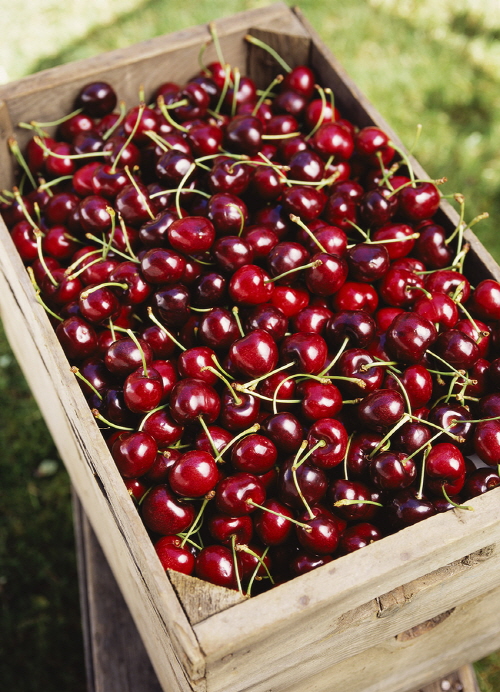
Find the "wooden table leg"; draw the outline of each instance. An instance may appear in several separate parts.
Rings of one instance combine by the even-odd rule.
[[[88,687],[88,692],[163,692],[160,686],[140,637],[100,546],[75,494],[73,502],[82,620]],[[467,665],[424,687],[407,692],[480,692],[472,666]]]

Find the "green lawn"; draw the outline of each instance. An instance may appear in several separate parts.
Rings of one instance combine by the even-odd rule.
[[[500,214],[500,13],[489,12],[489,0],[350,0],[302,0],[301,9],[364,92],[408,145],[412,144],[418,123],[424,126],[416,154],[431,176],[449,178],[444,192],[462,192],[466,198],[467,219],[488,210],[491,217],[474,228],[486,246],[500,261],[500,242],[494,230]],[[12,692],[78,692],[85,689],[68,481],[49,436],[2,335],[0,342],[0,448],[4,451],[0,458],[0,677],[2,689]],[[113,49],[243,10],[268,4],[254,0],[169,3],[162,0],[89,0],[75,3],[74,13],[53,0],[40,0],[29,14],[21,4],[0,0],[0,14],[9,31],[0,48],[0,80],[4,81],[65,62]],[[478,663],[482,692],[497,692],[500,688],[500,655]]]

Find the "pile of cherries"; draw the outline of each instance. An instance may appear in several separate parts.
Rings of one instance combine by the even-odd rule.
[[[308,66],[288,70],[263,93],[237,70],[217,61],[195,75],[187,84],[162,83],[151,100],[126,110],[108,83],[88,83],[76,97],[74,112],[58,122],[54,138],[45,132],[49,124],[30,123],[33,133],[23,155],[14,139],[9,143],[19,165],[19,188],[1,193],[1,211],[54,328],[164,566],[230,588],[253,594],[320,566],[420,520],[458,506],[500,484],[500,284],[485,278],[474,289],[462,271],[468,248],[463,242],[464,219],[449,236],[435,218],[442,197],[434,181],[416,180],[407,158],[377,126],[358,128],[335,109],[332,92],[319,86]]]

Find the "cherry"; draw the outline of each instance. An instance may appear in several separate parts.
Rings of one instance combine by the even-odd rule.
[[[476,453],[483,462],[491,466],[498,466],[500,458],[500,420],[490,420],[481,422],[476,424],[473,435],[474,449]]]
[[[204,345],[215,350],[223,350],[228,349],[233,342],[239,335],[237,323],[232,313],[225,308],[217,307],[204,314],[200,321],[199,328],[199,336]]]
[[[368,126],[363,128],[356,134],[355,141],[356,150],[361,156],[365,158],[373,165],[380,166],[380,160],[377,155],[380,154],[383,165],[389,164],[394,156],[394,150],[390,144],[389,139],[385,132],[379,128],[374,126]]]
[[[408,367],[398,377],[408,396],[412,408],[418,409],[427,404],[431,400],[433,389],[433,380],[431,375],[423,365],[416,364]],[[398,390],[402,393],[401,388],[394,376],[389,373],[388,374],[383,385],[387,388]]]
[[[360,310],[370,314],[374,313],[378,306],[379,298],[375,289],[371,284],[346,281],[332,298],[332,306],[336,311],[353,310]]]
[[[441,269],[451,264],[453,257],[453,252],[449,245],[445,244],[446,236],[444,228],[436,223],[425,221],[416,226],[415,230],[420,233],[420,237],[416,241],[414,251],[417,257],[424,262],[429,269]]]
[[[344,458],[347,449],[348,437],[345,427],[338,420],[326,417],[315,421],[309,430],[307,438],[308,444],[308,450],[311,451],[310,460],[316,466],[324,470],[330,469],[338,465]]]
[[[326,564],[332,561],[332,555],[325,555],[321,556],[313,555],[305,551],[304,551],[296,554],[296,555],[291,561],[290,568],[293,573],[298,576],[302,575]]]
[[[482,319],[500,320],[500,283],[491,279],[485,279],[478,284],[474,291],[472,299],[475,313]]]
[[[127,376],[124,384],[123,391],[124,399],[127,406],[133,413],[145,413],[153,410],[159,405],[163,397],[164,392],[162,379],[159,373],[152,367],[148,367],[146,372],[142,366]]]
[[[307,380],[299,385],[298,390],[298,394],[302,398],[301,405],[301,412],[304,418],[310,421],[316,421],[319,419],[332,418],[338,414],[342,407],[342,397],[338,388],[333,383],[323,383],[312,380]],[[280,397],[285,398],[282,394],[280,389]]]
[[[166,248],[152,248],[142,255],[141,262],[141,270],[142,274],[147,281],[152,284],[175,284],[182,278],[184,273],[186,264],[185,260],[181,255]]]
[[[430,219],[438,210],[441,198],[437,188],[432,182],[419,182],[411,186],[407,186],[397,192],[397,199],[400,213],[411,221],[420,221],[426,219]]]
[[[294,316],[309,304],[310,298],[309,294],[306,290],[299,288],[285,287],[277,286],[274,290],[271,296],[271,301],[272,305],[279,309],[285,316],[289,318]]]
[[[275,342],[279,342],[284,337],[288,327],[288,320],[282,311],[270,304],[261,304],[252,309],[248,314],[245,320],[246,331],[263,330],[269,334]],[[304,330],[295,330],[299,332]],[[310,332],[315,330],[306,330]]]
[[[327,555],[333,553],[337,547],[339,539],[339,532],[335,521],[325,516],[319,516],[311,519],[307,518],[304,520],[308,528],[296,526],[296,531],[297,537],[301,546],[312,553],[319,555]]]
[[[236,580],[234,562],[232,552],[228,547],[220,545],[212,545],[206,547],[201,550],[195,561],[195,573],[197,577],[216,585],[234,589],[236,588]]]
[[[409,487],[413,482],[417,475],[417,470],[413,460],[407,459],[405,453],[388,451],[377,454],[373,459],[369,468],[371,478],[376,487],[382,490],[400,490]]]
[[[280,346],[280,354],[284,364],[292,362],[296,365],[290,370],[293,372],[302,372],[308,374],[319,374],[325,365],[327,353],[327,346],[325,341],[319,334],[304,334],[299,332],[285,337]]]
[[[216,391],[209,385],[202,381],[192,378],[184,378],[175,385],[170,396],[170,409],[173,419],[180,424],[187,424],[196,420],[201,416],[209,424],[214,422],[219,415],[221,403]]]
[[[168,412],[165,409],[154,411],[146,416],[141,425],[142,431],[148,433],[156,442],[160,448],[165,448],[176,443],[181,438],[183,431],[183,427],[175,422]]]
[[[278,454],[276,447],[272,441],[263,435],[257,434],[250,434],[239,441],[233,448],[231,454],[231,463],[236,470],[258,475],[267,473],[276,463]]]
[[[347,554],[359,549],[367,546],[375,541],[380,540],[383,536],[379,528],[367,522],[364,522],[348,527],[341,535],[339,543],[340,552]]]
[[[389,352],[396,359],[404,362],[415,363],[419,362],[426,351],[436,339],[437,333],[433,323],[417,314],[408,312],[403,312],[396,316],[387,331],[387,348]]]
[[[263,485],[256,476],[245,472],[239,472],[220,481],[217,486],[215,499],[218,511],[237,517],[252,513],[256,509],[255,504],[260,505],[265,501],[266,495]]]
[[[230,394],[227,390],[223,392],[221,402],[221,409],[219,421],[222,426],[231,431],[235,431],[247,429],[256,423],[260,409],[259,400],[255,397],[248,393],[242,392],[238,392],[237,396]]]
[[[467,476],[463,489],[463,496],[467,500],[482,494],[496,487],[500,486],[500,476],[495,472],[488,468],[480,468]]]
[[[411,487],[397,493],[391,500],[387,509],[387,515],[390,522],[395,528],[401,528],[412,525],[429,517],[434,515],[436,511],[432,503],[424,496],[419,496],[416,490]]]
[[[355,433],[352,438],[346,456],[346,462],[349,475],[353,475],[358,479],[367,478],[367,474],[371,463],[371,459],[370,455],[383,439],[381,434],[368,431]]]
[[[234,302],[239,305],[259,305],[257,304],[268,302],[274,290],[274,285],[270,282],[270,278],[261,268],[256,265],[249,264],[241,267],[234,273],[229,282],[229,295]]]
[[[262,428],[265,433],[275,444],[279,451],[285,454],[290,454],[296,452],[300,447],[303,437],[303,430],[297,418],[291,412],[282,412],[269,417],[262,423]]]
[[[247,515],[236,517],[221,513],[216,513],[209,518],[208,525],[208,529],[212,537],[216,540],[226,545],[230,546],[234,536],[238,544],[247,544],[252,540],[254,526],[251,517]]]
[[[356,347],[364,348],[370,344],[375,335],[375,322],[365,311],[349,311],[345,310],[334,314],[327,323],[325,329],[325,338],[328,344],[333,347],[341,346],[345,339],[349,339],[349,344]]]
[[[338,479],[331,484],[328,490],[328,496],[336,511],[343,519],[354,521],[365,521],[370,520],[377,514],[378,506],[369,503],[373,500],[368,486],[357,481],[353,481]]]
[[[323,470],[312,464],[306,461],[296,468],[294,474],[294,459],[293,457],[286,460],[280,468],[278,482],[278,495],[280,500],[288,506],[299,509],[304,509],[304,500],[310,505],[314,505],[323,498],[327,490],[328,483],[326,475]]]
[[[449,329],[438,336],[434,346],[436,353],[454,368],[468,370],[475,364],[479,357],[479,348],[475,342],[465,334],[455,329]]]
[[[155,550],[162,565],[165,571],[169,569],[188,575],[193,573],[195,565],[195,557],[188,549],[181,546],[181,539],[176,536],[164,536],[157,541],[154,545]]]
[[[80,91],[75,102],[75,108],[81,108],[88,115],[94,118],[100,118],[112,112],[116,105],[117,101],[117,97],[112,87],[108,83],[99,81],[90,83],[84,86]]]
[[[390,389],[381,389],[369,393],[358,406],[358,417],[361,423],[366,427],[377,432],[382,432],[386,431],[396,424],[403,416],[405,406],[403,396],[397,391]]]
[[[157,452],[157,445],[154,439],[148,433],[142,432],[121,433],[113,445],[112,450],[113,458],[121,475],[125,478],[134,478],[144,475],[151,467],[155,460]]]
[[[311,262],[315,265],[308,268],[305,273],[307,287],[313,293],[320,296],[329,296],[337,292],[347,279],[348,268],[345,260],[334,255],[320,252],[316,254],[311,258]]]
[[[56,329],[56,335],[68,359],[75,361],[83,360],[94,354],[97,350],[98,345],[96,332],[92,326],[82,318],[77,316],[72,316],[60,323]]]
[[[389,254],[387,248],[383,245],[364,243],[360,243],[352,247],[348,252],[347,259],[349,267],[349,275],[356,281],[371,283],[383,277],[389,267]]]
[[[254,525],[256,533],[264,545],[275,546],[280,545],[286,542],[290,535],[292,528],[292,523],[287,519],[293,519],[293,512],[284,504],[274,499],[268,499],[264,502],[263,506],[267,511],[259,509],[254,513]]]
[[[174,492],[182,497],[202,497],[214,489],[217,483],[219,476],[217,465],[212,455],[207,452],[200,450],[193,450],[185,453],[174,463],[170,470],[168,479],[171,487]]]

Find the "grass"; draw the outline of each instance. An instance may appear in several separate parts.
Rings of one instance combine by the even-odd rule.
[[[346,4],[336,0],[302,0],[299,6],[357,83],[407,145],[413,142],[418,122],[424,129],[415,153],[431,176],[450,179],[443,192],[461,191],[466,197],[467,220],[486,210],[491,217],[474,228],[493,255],[500,261],[500,246],[494,221],[500,217],[500,95],[500,21],[486,0],[354,0]],[[2,334],[0,338],[1,473],[0,500],[0,681],[11,692],[78,692],[85,689],[68,479],[38,411]],[[24,11],[21,3],[0,2],[4,21],[11,29],[8,42],[3,42],[0,52],[0,73],[14,78],[69,61],[93,55],[267,3],[255,0],[167,3],[162,0],[102,0],[98,15],[95,0],[75,3],[74,13],[65,13],[54,0],[41,0],[32,16]],[[500,653],[476,664],[482,692],[497,692],[500,688]]]

